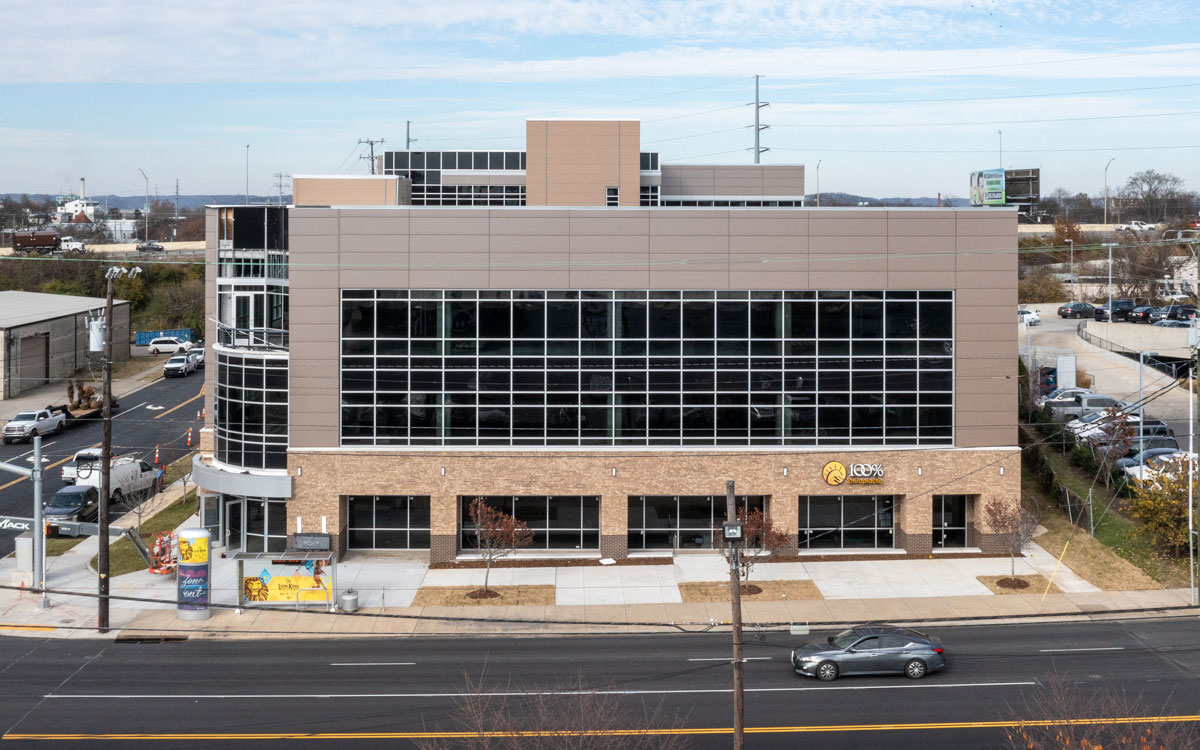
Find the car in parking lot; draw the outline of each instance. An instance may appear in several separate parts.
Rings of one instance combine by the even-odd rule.
[[[148,346],[149,353],[154,356],[163,353],[175,354],[178,353],[185,353],[194,347],[192,342],[174,337],[159,337],[151,340]]]
[[[1165,421],[1154,419],[1141,420],[1136,412],[1128,415],[1123,426],[1103,422],[1075,435],[1078,440],[1098,447],[1111,445],[1128,444],[1129,439],[1136,436],[1141,437],[1169,437],[1173,439],[1175,435],[1173,430]]]
[[[1132,405],[1105,394],[1077,394],[1071,401],[1064,405],[1055,407],[1052,412],[1055,421],[1063,422],[1088,416],[1095,413],[1102,413],[1130,409]]]
[[[1195,316],[1196,305],[1188,304],[1182,304],[1180,305],[1171,305],[1166,307],[1166,319],[1173,320],[1188,320]]]
[[[1149,458],[1143,464],[1126,467],[1121,470],[1131,479],[1144,482],[1154,480],[1159,474],[1187,471],[1189,453],[1185,451],[1179,451],[1174,453],[1160,455]],[[1191,456],[1194,462],[1197,457],[1193,452]]]
[[[1183,320],[1179,320],[1163,319],[1165,320],[1160,320],[1152,324],[1152,327],[1169,328],[1191,328],[1191,323]]]
[[[840,676],[863,674],[902,674],[912,679],[921,679],[930,673],[944,669],[947,663],[942,642],[937,638],[911,629],[885,624],[872,623],[852,627],[830,637],[823,643],[807,643],[791,651],[792,668],[798,675],[813,677],[826,682],[835,680]]]
[[[1068,387],[1064,388],[1058,388],[1043,396],[1038,398],[1036,402],[1037,407],[1050,409],[1072,402],[1075,396],[1081,394],[1088,394],[1092,393],[1089,389],[1080,387]]]
[[[1129,312],[1128,319],[1130,322],[1141,323],[1148,323],[1153,322],[1151,315],[1160,309],[1153,306],[1138,306]]]
[[[1132,299],[1113,299],[1111,302],[1112,313],[1110,318],[1115,322],[1129,319],[1129,313],[1137,307],[1136,302]],[[1110,317],[1109,310],[1110,303],[1106,303],[1095,309],[1094,318],[1098,321],[1108,321]]]
[[[1080,302],[1074,302],[1058,307],[1057,314],[1063,318],[1094,318],[1096,313],[1096,307],[1088,303]]]
[[[160,243],[153,241],[138,243],[136,250],[140,252],[160,252],[164,251],[164,247]]]
[[[1147,316],[1147,322],[1152,324],[1166,318],[1168,314],[1168,306],[1161,306],[1163,307],[1154,308]]]
[[[1026,309],[1019,309],[1017,313],[1018,317],[1018,323],[1024,323],[1031,326],[1040,325],[1041,321],[1040,316],[1037,311]]]
[[[1114,463],[1114,467],[1121,469],[1142,465],[1149,459],[1162,455],[1177,453],[1181,450],[1174,438],[1153,437],[1140,441],[1136,439],[1131,442],[1132,446],[1139,449],[1124,457],[1117,459]]]

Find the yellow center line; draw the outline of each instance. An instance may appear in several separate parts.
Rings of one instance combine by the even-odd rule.
[[[572,731],[530,731],[504,732],[307,732],[211,733],[99,733],[92,734],[58,733],[8,733],[2,737],[6,740],[80,740],[87,741],[110,740],[118,741],[141,740],[322,740],[494,738],[576,736]],[[1076,718],[1053,720],[1018,720],[911,723],[752,727],[745,728],[746,734],[771,734],[949,730],[1082,725],[1172,723],[1200,723],[1200,715],[1167,716]],[[598,730],[585,733],[590,736],[726,735],[734,733],[731,727],[705,728],[662,728]]]
[[[202,386],[198,394],[195,396],[155,416],[154,419],[160,419],[170,414],[178,409],[191,403],[200,398],[204,395],[205,386]]]

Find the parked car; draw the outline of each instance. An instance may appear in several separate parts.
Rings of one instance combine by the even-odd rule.
[[[1152,324],[1166,318],[1168,314],[1168,310],[1166,306],[1155,308],[1149,313],[1147,322]]]
[[[1078,440],[1097,446],[1107,445],[1113,442],[1120,444],[1128,444],[1129,439],[1136,436],[1165,437],[1174,438],[1174,430],[1166,423],[1161,420],[1153,419],[1139,420],[1136,414],[1130,414],[1126,422],[1127,428],[1120,437],[1125,438],[1115,441],[1111,439],[1117,437],[1112,429],[1106,429],[1106,425],[1102,424],[1094,426],[1090,429],[1076,436]]]
[[[1094,318],[1096,309],[1092,304],[1081,302],[1074,302],[1058,307],[1057,314],[1063,318]]]
[[[193,362],[195,369],[203,369],[205,366],[205,347],[195,347],[188,351],[187,355]]]
[[[95,486],[87,485],[69,485],[57,490],[48,503],[43,505],[43,517],[46,523],[82,521],[89,522],[98,519],[99,501],[99,492]]]
[[[1191,323],[1181,320],[1177,320],[1163,319],[1165,320],[1160,320],[1152,324],[1153,327],[1168,328],[1191,328]]]
[[[152,241],[139,243],[136,249],[140,252],[160,252],[164,251],[164,247],[160,243]]]
[[[1181,452],[1175,438],[1156,438],[1148,438],[1144,441],[1134,441],[1135,447],[1140,445],[1141,449],[1129,455],[1114,460],[1114,466],[1121,469],[1141,465],[1151,458],[1162,455]],[[1155,445],[1162,442],[1162,445]]]
[[[1058,388],[1043,396],[1038,398],[1035,403],[1038,408],[1050,408],[1067,403],[1073,399],[1075,395],[1092,393],[1089,389],[1080,387],[1070,387],[1066,388]]]
[[[85,474],[91,471],[96,463],[100,460],[102,451],[97,448],[87,448],[77,452],[61,469],[61,476],[64,484],[74,484],[81,471]]]
[[[177,354],[169,359],[163,366],[163,377],[185,377],[195,371],[196,367],[195,361],[187,354]]]
[[[1031,326],[1040,325],[1041,321],[1040,316],[1036,311],[1025,309],[1018,309],[1018,323],[1024,323]]]
[[[1197,454],[1190,454],[1184,450],[1173,453],[1160,455],[1148,459],[1142,464],[1123,468],[1123,472],[1132,480],[1148,481],[1165,472],[1185,471],[1189,454],[1194,462]]]
[[[1064,426],[1065,430],[1077,436],[1121,416],[1122,412],[1110,409],[1095,411],[1069,421]],[[1123,417],[1127,420],[1136,415],[1132,412]]]
[[[188,352],[194,346],[192,342],[174,337],[160,337],[152,340],[148,345],[149,353],[153,355],[157,355],[163,353],[175,354]]]
[[[828,638],[825,643],[808,643],[793,650],[791,656],[793,669],[798,675],[814,677],[823,681],[832,681],[843,675],[901,673],[912,679],[921,679],[929,673],[944,669],[947,664],[942,643],[939,639],[914,630],[881,624],[870,624],[852,627]]]
[[[1128,316],[1129,322],[1142,323],[1154,322],[1151,318],[1151,314],[1160,308],[1152,306],[1138,306],[1129,312]]]
[[[1180,305],[1171,305],[1166,308],[1166,319],[1175,320],[1186,320],[1194,316],[1197,306],[1190,304],[1182,304]]]
[[[1130,299],[1113,299],[1111,301],[1113,322],[1128,320],[1130,312],[1137,307],[1134,300]],[[1095,309],[1094,316],[1097,321],[1109,321],[1109,304],[1105,303]]]
[[[1075,396],[1071,403],[1054,409],[1053,414],[1055,421],[1063,422],[1075,418],[1085,417],[1091,414],[1113,409],[1129,409],[1131,405],[1114,397],[1102,394],[1080,394]]]

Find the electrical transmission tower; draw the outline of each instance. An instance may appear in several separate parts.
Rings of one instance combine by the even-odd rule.
[[[760,112],[763,107],[769,106],[769,102],[761,102],[759,94],[759,80],[761,76],[755,74],[755,102],[753,103],[754,109],[754,164],[760,164],[760,154],[770,150],[766,147],[760,147],[760,132],[769,128],[769,125],[760,125]]]
[[[291,178],[291,174],[285,173],[277,172],[272,175],[276,179],[273,187],[277,188],[279,205],[283,205],[283,196],[285,187],[291,188],[286,182]]]

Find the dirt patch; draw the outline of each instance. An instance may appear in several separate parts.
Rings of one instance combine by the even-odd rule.
[[[1048,580],[1040,574],[1029,574],[1027,575],[1018,575],[1015,581],[1008,576],[977,576],[978,580],[986,586],[995,594],[1043,594],[1046,590]],[[1049,593],[1063,593],[1056,585],[1050,584]]]
[[[812,580],[773,580],[771,581],[752,581],[742,586],[742,602],[755,601],[819,600],[824,598]],[[730,591],[728,582],[685,582],[678,585],[683,603],[730,602]]]
[[[530,605],[551,606],[555,605],[555,585],[531,585],[529,586],[489,586],[489,595],[484,595],[480,586],[423,587],[418,590],[413,602],[413,606],[507,606]]]

